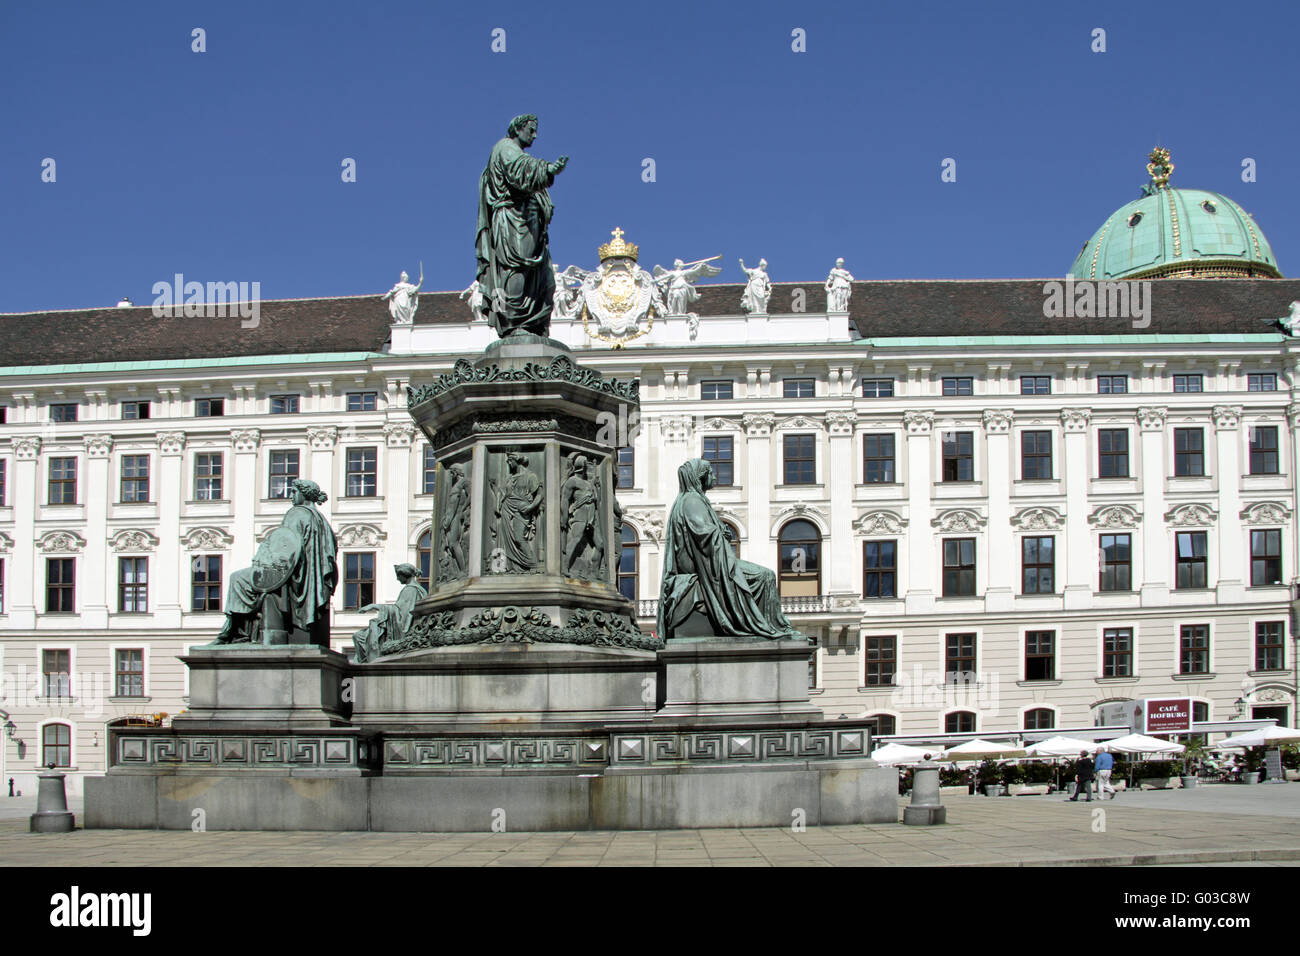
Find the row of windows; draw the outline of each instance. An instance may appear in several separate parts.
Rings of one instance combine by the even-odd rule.
[[[145,697],[144,672],[144,648],[122,649],[114,649],[114,662],[113,695],[119,697]],[[72,696],[71,679],[71,649],[42,649],[42,695],[51,698],[66,698]]]
[[[953,711],[943,716],[943,732],[949,734],[977,732],[977,714],[970,711]],[[1048,707],[1035,707],[1023,713],[1023,729],[1028,731],[1056,729],[1056,711]],[[894,735],[898,733],[897,719],[893,714],[868,714],[866,719],[873,737]],[[1202,701],[1192,701],[1192,718],[1194,722],[1204,722],[1209,720],[1209,704]]]
[[[1057,631],[1045,629],[1025,631],[1022,679],[1026,681],[1055,681],[1059,679],[1057,659],[1059,649]],[[899,662],[899,638],[895,635],[874,635],[863,637],[865,686],[895,686]],[[1132,627],[1106,627],[1102,633],[1100,678],[1127,678],[1136,676],[1134,631]],[[1179,673],[1185,675],[1210,674],[1210,624],[1187,624],[1179,627]],[[976,633],[947,633],[943,640],[946,680],[950,682],[971,681],[977,673]],[[1264,621],[1255,624],[1254,669],[1260,671],[1279,671],[1284,669],[1284,621]]]
[[[346,392],[346,411],[351,412],[375,411],[378,407],[378,392],[374,391]],[[301,395],[297,394],[269,395],[269,410],[271,414],[297,414],[300,410]],[[120,416],[122,420],[139,420],[151,418],[152,402],[147,400],[129,400],[120,402]],[[225,398],[195,398],[194,403],[194,417],[220,417],[225,415]],[[80,403],[52,403],[47,406],[50,422],[61,423],[78,421]],[[0,424],[6,421],[6,408],[0,405]]]
[[[970,396],[974,394],[974,376],[943,376],[941,380],[941,391],[944,396]],[[1095,376],[1097,394],[1129,394],[1129,380],[1127,374],[1110,374]],[[861,383],[861,393],[863,397],[875,398],[894,397],[894,378],[864,378]],[[1043,395],[1052,393],[1052,376],[1026,375],[1019,378],[1021,395]],[[1172,375],[1173,393],[1199,393],[1204,391],[1204,376],[1200,372]],[[1277,374],[1272,372],[1247,373],[1247,390],[1251,392],[1277,392]],[[701,383],[715,385],[720,383]]]

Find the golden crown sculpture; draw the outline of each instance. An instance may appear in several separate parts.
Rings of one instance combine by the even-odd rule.
[[[601,262],[615,258],[628,258],[636,262],[640,250],[636,244],[624,242],[622,229],[617,227],[611,233],[614,237],[613,241],[598,246],[598,255]]]
[[[1155,147],[1149,155],[1149,162],[1147,166],[1147,170],[1157,188],[1166,187],[1170,177],[1175,168],[1170,156],[1170,151],[1163,147]]]

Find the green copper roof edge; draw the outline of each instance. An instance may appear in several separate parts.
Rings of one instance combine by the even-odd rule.
[[[388,357],[388,353],[356,351],[352,352],[238,356],[211,358],[149,360],[0,367],[0,376],[39,375],[98,372],[142,371],[146,370],[212,368],[246,365],[291,365],[328,362],[345,362]]]
[[[939,337],[865,337],[859,341],[869,347],[893,348],[931,346],[988,346],[1050,344],[1120,345],[1201,343],[1206,344],[1249,343],[1280,343],[1289,337],[1279,333],[1213,333],[1195,334],[1183,333],[1064,335],[963,336]]]

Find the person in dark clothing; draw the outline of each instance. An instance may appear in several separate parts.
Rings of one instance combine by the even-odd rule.
[[[1094,764],[1086,751],[1082,751],[1076,766],[1076,787],[1074,796],[1070,798],[1071,803],[1077,801],[1081,790],[1085,793],[1087,802],[1092,802],[1092,782],[1094,774]]]

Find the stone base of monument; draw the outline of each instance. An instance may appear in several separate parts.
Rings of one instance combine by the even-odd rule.
[[[251,645],[193,649],[180,659],[188,666],[190,675],[190,699],[187,711],[173,719],[173,727],[206,729],[215,726],[244,726],[251,722],[306,729],[347,725],[351,704],[344,699],[343,683],[349,660],[343,655],[314,644],[269,646]]]
[[[659,653],[663,701],[655,719],[670,722],[685,719],[702,724],[742,717],[783,720],[822,720],[822,711],[810,703],[808,689],[808,660],[812,649],[806,641],[733,640],[711,637],[673,639]]]

